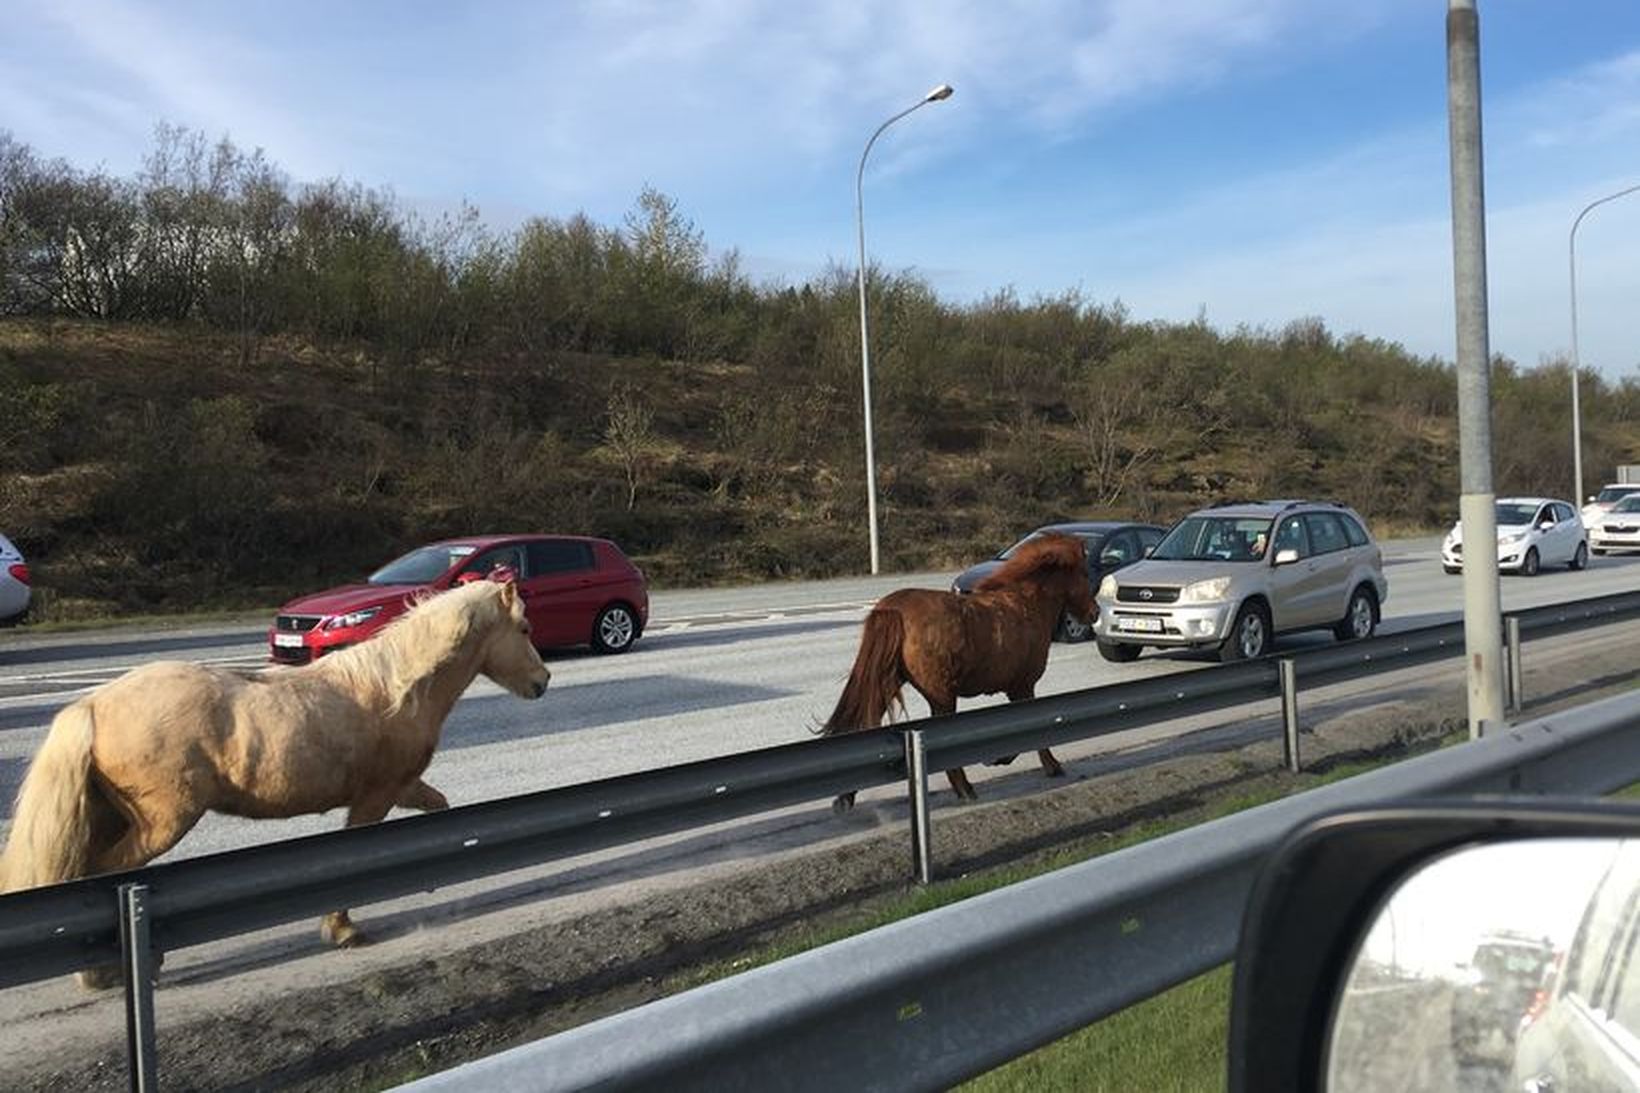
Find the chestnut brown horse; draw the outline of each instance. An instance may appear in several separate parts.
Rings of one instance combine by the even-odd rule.
[[[1013,702],[1034,697],[1034,687],[1044,672],[1053,635],[1065,611],[1088,623],[1098,611],[1086,577],[1084,544],[1077,537],[1053,533],[1028,541],[969,595],[926,589],[901,589],[880,599],[867,616],[855,662],[836,707],[819,732],[834,735],[878,727],[897,706],[903,713],[902,687],[908,682],[927,702],[934,717],[954,713],[957,699],[1001,692]],[[946,772],[952,789],[961,798],[972,801],[977,795],[961,767]],[[1051,777],[1062,776],[1063,769],[1048,747],[1037,750],[1044,772]],[[854,792],[839,795],[832,806],[840,812],[853,806]]]
[[[522,598],[512,583],[480,581],[429,597],[367,642],[344,649],[302,668],[239,671],[167,660],[133,670],[59,711],[22,784],[0,868],[0,893],[141,866],[174,846],[209,811],[254,818],[285,817],[346,807],[348,827],[381,820],[395,804],[421,810],[447,808],[444,796],[421,779],[437,747],[443,722],[464,690],[481,674],[520,697],[535,699],[545,691],[550,676],[531,640]],[[344,910],[326,915],[321,932],[336,945],[358,944],[363,938]],[[81,978],[90,986],[109,982],[100,974]]]

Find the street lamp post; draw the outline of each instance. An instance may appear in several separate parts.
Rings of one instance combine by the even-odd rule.
[[[1584,504],[1581,446],[1581,425],[1579,391],[1579,359],[1575,245],[1577,229],[1584,217],[1596,207],[1640,190],[1640,185],[1635,185],[1591,202],[1580,211],[1574,220],[1569,235],[1569,269],[1571,329],[1571,365],[1572,423],[1574,466],[1575,503],[1580,507]]]
[[[873,436],[866,287],[867,265],[863,219],[863,177],[867,156],[878,137],[893,123],[925,105],[948,98],[953,94],[953,87],[942,83],[930,91],[918,102],[884,121],[868,140],[862,153],[857,174],[857,224],[859,251],[858,283],[861,339],[866,472],[868,488],[868,514],[871,574],[879,574],[880,565]]]

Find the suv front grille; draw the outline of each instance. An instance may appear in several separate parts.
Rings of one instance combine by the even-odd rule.
[[[315,628],[321,620],[322,616],[277,615],[275,625],[275,630],[283,632],[306,632]]]
[[[1133,586],[1119,585],[1117,591],[1117,601],[1127,603],[1154,604],[1167,604],[1177,602],[1181,590],[1177,587],[1157,586]]]

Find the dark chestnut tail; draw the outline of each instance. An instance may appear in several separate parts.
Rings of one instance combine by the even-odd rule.
[[[874,609],[866,618],[856,659],[837,705],[820,730],[821,735],[836,735],[853,731],[878,727],[894,705],[904,706],[900,692],[905,680],[901,664],[901,646],[904,636],[904,624],[899,611]]]

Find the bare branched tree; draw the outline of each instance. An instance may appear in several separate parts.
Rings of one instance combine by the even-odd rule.
[[[626,508],[629,512],[634,508],[639,485],[646,478],[655,453],[655,438],[653,430],[653,412],[635,389],[622,383],[612,391],[609,400],[604,438],[605,445],[622,467],[627,486]]]
[[[1158,456],[1158,449],[1138,435],[1146,421],[1148,397],[1142,385],[1120,381],[1102,382],[1097,378],[1089,378],[1071,390],[1070,407],[1076,426],[1076,435],[1086,462],[1087,479],[1099,506],[1113,506],[1132,485],[1141,471]]]

